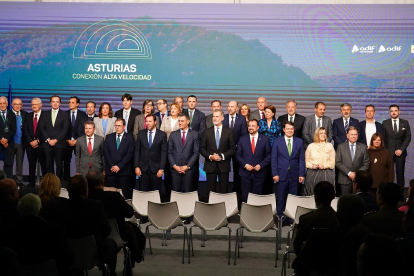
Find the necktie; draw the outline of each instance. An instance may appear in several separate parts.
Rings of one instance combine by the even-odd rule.
[[[92,121],[93,121],[94,117],[89,117],[89,120]]]
[[[5,115],[5,111],[2,111],[2,116],[4,122],[6,120]]]
[[[53,110],[52,121],[52,125],[54,128],[56,117],[56,110]]]
[[[398,120],[394,120],[394,132],[396,135],[398,131],[397,128],[396,121]]]
[[[152,131],[150,131],[149,134],[149,138],[148,142],[149,144],[149,148],[151,148],[152,144]]]
[[[234,118],[232,115],[231,119],[231,123],[230,128],[233,129],[234,127]]]
[[[75,117],[75,112],[72,112],[72,127],[76,126],[75,125],[76,118]]]
[[[287,139],[288,141],[288,146],[287,144],[289,157],[291,156],[291,139]]]
[[[34,119],[33,124],[34,138],[36,138],[36,133],[38,122],[38,117],[37,119],[38,114],[35,114],[35,118]]]
[[[190,111],[190,125],[191,125],[193,118],[193,111]]]
[[[253,155],[255,151],[255,144],[254,137],[252,137],[252,138],[251,146],[252,150]]]
[[[217,150],[219,147],[220,141],[220,137],[219,128],[217,128],[216,133],[216,144]]]
[[[261,112],[262,116],[261,117],[263,120],[265,118],[264,113],[265,112]]]
[[[346,134],[349,126],[348,121],[348,120],[347,118],[345,121],[345,132]]]
[[[185,131],[183,131],[182,134],[182,144],[184,147],[185,141]]]
[[[21,112],[17,112],[16,116],[19,117],[20,113]]]
[[[88,148],[89,154],[92,155],[92,148],[91,139],[93,138],[87,138],[89,139]],[[91,162],[89,162],[89,167],[91,167]]]
[[[117,144],[117,151],[119,149],[120,141],[120,136],[122,135],[118,134],[116,142]]]
[[[290,116],[290,122],[293,122],[293,116]]]
[[[351,158],[353,162],[354,160],[354,144],[351,144]]]
[[[128,111],[125,111],[125,131],[127,134],[127,130],[129,115],[128,117],[129,113]]]
[[[321,119],[319,117],[318,122],[318,128],[322,127],[321,126]]]
[[[164,118],[165,114],[161,114],[161,123]]]

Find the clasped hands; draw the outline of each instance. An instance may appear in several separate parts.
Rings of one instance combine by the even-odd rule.
[[[180,174],[186,174],[184,173],[188,170],[188,166],[184,165],[185,166],[180,166],[174,165],[173,168]]]
[[[222,159],[221,155],[220,155],[216,153],[214,153],[214,154],[210,156],[210,160],[219,162],[219,161],[223,160]]]
[[[135,170],[136,175],[139,177],[143,176],[142,175],[141,169],[138,167],[136,167]],[[164,173],[163,170],[159,169],[157,173],[157,177],[160,178],[162,177]]]
[[[321,170],[325,169],[323,165],[312,165],[312,169],[321,169]]]
[[[245,166],[246,170],[251,171],[249,172],[254,171],[258,171],[262,168],[261,167],[258,163],[256,166],[251,166],[253,165],[246,164]]]
[[[8,147],[8,140],[5,138],[4,138],[0,140],[1,144],[6,148]]]

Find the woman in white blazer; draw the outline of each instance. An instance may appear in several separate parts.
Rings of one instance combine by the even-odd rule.
[[[95,128],[95,134],[101,136],[105,139],[106,135],[110,134],[114,132],[115,132],[115,123],[116,119],[114,116],[111,106],[108,102],[103,102],[100,106],[98,115],[99,116],[94,118]]]
[[[165,132],[166,132],[167,136],[167,142],[171,133],[171,132],[179,129],[178,118],[178,117],[181,113],[181,111],[180,106],[176,103],[174,103],[170,105],[170,116],[165,117],[163,121],[162,122],[160,129]]]

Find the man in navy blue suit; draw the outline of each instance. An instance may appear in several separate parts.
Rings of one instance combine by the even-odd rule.
[[[287,197],[288,194],[297,195],[297,187],[299,183],[303,183],[305,174],[305,160],[304,149],[302,140],[294,136],[294,124],[289,121],[284,123],[283,132],[284,130],[285,135],[278,138],[274,141],[271,156],[271,164],[273,180],[278,183],[277,190],[277,213],[279,217],[281,217],[285,209]]]
[[[257,119],[251,119],[248,124],[248,135],[244,135],[239,139],[237,147],[236,159],[240,167],[238,171],[241,179],[241,189],[243,202],[247,202],[248,193],[251,192],[255,194],[262,194],[264,183],[271,157],[271,148],[269,140],[267,136],[258,133],[259,126]]]
[[[115,133],[107,134],[104,144],[105,168],[105,182],[106,186],[111,187],[121,188],[124,196],[127,199],[131,199],[134,183],[133,179],[134,167],[133,156],[134,158],[134,140],[133,136],[125,132],[125,120],[119,117],[115,122]]]
[[[168,116],[169,116],[168,105],[167,101],[164,99],[159,99],[157,102],[157,110],[159,111],[154,114],[158,117],[160,124],[161,125],[164,118]]]
[[[352,107],[349,103],[345,103],[341,104],[340,109],[342,116],[338,118],[333,121],[333,131],[334,149],[336,150],[339,144],[343,143],[343,142],[347,141],[347,137],[346,136],[348,129],[349,126],[352,126],[357,127],[359,120],[355,119],[356,118],[351,117]]]
[[[371,104],[370,104],[365,107],[365,112],[366,120],[360,121],[357,127],[358,131],[358,142],[363,144],[369,146],[371,138],[374,133],[379,133],[383,135],[384,135],[383,131],[383,127],[381,123],[376,121],[374,118],[375,114],[375,106]]]

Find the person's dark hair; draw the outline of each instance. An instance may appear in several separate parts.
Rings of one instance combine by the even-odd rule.
[[[389,109],[391,109],[392,107],[396,107],[399,111],[400,109],[400,108],[397,104],[393,104],[389,106]]]
[[[152,100],[148,99],[144,101],[143,104],[142,109],[142,113],[145,114],[145,107],[146,105],[151,103],[152,105],[151,114],[155,113],[154,112],[154,104]]]
[[[337,218],[339,223],[343,225],[347,225],[349,227],[355,226],[361,222],[363,218],[365,209],[365,204],[363,200],[359,196],[355,195],[344,195],[339,198],[338,202],[337,211]]]
[[[371,138],[370,143],[370,147],[373,147],[373,141],[377,139],[379,137],[381,140],[381,144],[379,148],[382,149],[386,148],[384,146],[384,140],[381,134],[379,133],[374,133]]]
[[[86,198],[88,189],[88,185],[87,181],[84,176],[80,175],[75,175],[69,179],[67,187],[69,198],[79,198],[85,196]]]
[[[59,98],[59,102],[61,102],[61,98],[57,95],[54,95],[50,97],[50,102],[52,102],[52,99],[55,97]]]
[[[118,121],[122,121],[122,122],[125,127],[126,124],[125,119],[121,118],[117,118],[115,122],[116,123]]]
[[[92,125],[95,129],[95,123],[93,121],[89,121],[89,120],[85,122],[84,125],[84,126],[88,125]]]
[[[256,122],[257,125],[259,125],[259,121],[256,119],[251,119],[251,121],[250,119],[248,123],[253,122],[253,121]]]
[[[96,109],[96,103],[93,101],[89,101],[86,103],[86,107],[89,103],[92,103]]]
[[[327,181],[320,181],[315,185],[314,190],[315,202],[324,205],[331,205],[331,201],[335,198],[335,190],[333,184]]]
[[[197,101],[197,97],[195,95],[191,95],[187,97],[187,102],[189,98],[195,98]]]
[[[190,119],[187,113],[181,113],[181,114],[177,116],[179,117],[184,117],[188,120],[190,120]]]
[[[365,106],[365,111],[366,113],[366,109],[369,107],[372,107],[374,110],[375,113],[375,106],[373,104],[369,104]]]
[[[70,99],[76,99],[76,103],[80,103],[80,99],[76,96],[71,96]]]
[[[409,204],[414,203],[414,179],[412,179],[409,184],[410,190],[410,195],[409,193],[407,202],[404,203],[404,205],[411,205]]]
[[[387,205],[395,206],[398,204],[400,197],[400,188],[398,184],[391,182],[384,182],[379,185],[377,192],[379,197],[381,197],[383,205]]]
[[[318,108],[319,104],[321,104],[325,106],[326,106],[324,102],[319,101],[315,103],[315,108]]]
[[[151,117],[152,117],[155,123],[157,120],[157,115],[153,114],[149,114],[151,115],[147,115],[146,118]]]
[[[132,96],[131,95],[126,93],[127,94],[123,94],[121,97],[121,101],[123,101],[125,99],[129,101],[132,101]]]
[[[111,118],[113,117],[113,113],[112,108],[109,102],[105,102],[101,103],[101,104],[99,108],[98,117],[101,118],[102,118],[102,109],[104,105],[108,105],[109,108],[108,117]]]
[[[264,110],[268,109],[272,111],[272,113],[276,114],[276,107],[272,105],[268,105],[266,106],[265,106],[263,110],[266,111]]]
[[[87,181],[89,190],[94,189],[94,188],[103,186],[104,178],[103,179],[103,174],[100,172],[94,171],[90,171],[85,177],[85,178]]]
[[[6,177],[6,173],[5,175],[4,171],[0,170],[0,180],[7,178]]]
[[[164,104],[168,105],[167,100],[165,99],[160,99]],[[167,107],[168,107],[168,106],[167,105]]]
[[[373,178],[370,172],[362,170],[358,170],[357,172],[356,170],[356,175],[354,181],[362,192],[367,192],[371,189],[373,182]]]
[[[220,100],[214,100],[211,102],[211,106],[214,104],[212,103],[218,102],[221,107],[222,105]]]
[[[287,125],[293,126],[294,129],[294,123],[289,121],[287,121],[283,123],[283,130],[286,126]]]

